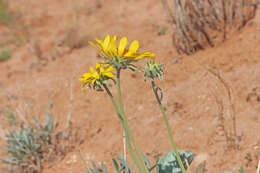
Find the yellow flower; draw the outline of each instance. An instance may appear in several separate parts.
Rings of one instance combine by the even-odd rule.
[[[138,60],[144,58],[154,58],[155,54],[151,52],[138,53],[139,46],[139,42],[136,40],[135,40],[130,44],[129,49],[126,48],[127,44],[127,38],[125,37],[121,38],[119,44],[117,48],[117,39],[116,35],[112,37],[109,35],[107,35],[103,41],[97,38],[95,39],[97,43],[95,45],[93,42],[89,41],[90,44],[97,49],[99,53],[106,57],[110,59],[113,58],[117,58],[122,59],[122,58],[130,60]]]
[[[99,81],[101,85],[104,81],[105,81],[109,79],[115,78],[112,72],[113,71],[116,69],[114,68],[108,64],[105,65],[100,63],[96,63],[95,71],[91,65],[89,68],[90,72],[88,73],[84,73],[82,76],[82,78],[79,78],[79,81],[84,82],[82,90],[83,89],[87,86],[86,85],[92,84],[92,85],[96,84],[96,81]],[[104,63],[103,61],[102,63]]]

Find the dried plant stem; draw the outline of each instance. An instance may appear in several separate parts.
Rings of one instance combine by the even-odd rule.
[[[222,83],[226,90],[228,94],[229,105],[230,109],[231,110],[230,115],[232,119],[233,125],[233,134],[231,135],[236,136],[237,136],[236,128],[236,124],[235,109],[233,103],[232,95],[232,91],[231,88],[221,76],[213,70],[209,68],[207,68],[208,72],[209,72],[216,77],[217,77],[218,80]]]
[[[213,91],[212,93],[218,106],[219,112],[217,117],[218,117],[219,124],[217,126],[221,128],[219,129],[223,132],[227,142],[228,140],[229,142],[229,135],[225,127],[224,110],[224,108],[223,101],[218,98],[217,95],[217,93],[216,95]]]
[[[29,127],[29,124],[25,117],[23,113],[24,113],[24,109],[22,114],[22,106],[20,103],[17,109],[16,107],[17,116],[18,115],[20,119],[24,122],[27,127]]]
[[[260,173],[260,157],[259,159],[257,171],[256,173]]]
[[[167,0],[161,0],[161,2],[165,11],[166,16],[168,19],[168,21],[171,25],[174,30],[174,24],[176,24],[176,21],[171,11],[168,3]]]
[[[70,96],[69,100],[68,111],[66,123],[66,128],[69,128],[71,124],[72,111],[73,107],[74,99],[74,94],[73,90],[74,92],[75,80],[73,79],[77,78],[74,76],[76,76],[75,74],[75,70],[77,66],[77,60],[78,59],[74,58],[73,69],[73,73],[71,77],[70,92]]]
[[[74,100],[74,96],[73,92],[74,86],[74,81],[72,77],[72,81],[70,87],[70,100],[68,108],[69,111],[67,115],[66,124],[66,128],[69,128],[71,124],[72,110],[72,108]]]
[[[123,132],[123,145],[124,159],[127,164],[127,158],[126,145],[126,135],[124,129]]]
[[[84,158],[80,149],[79,148],[79,153],[80,157],[84,164],[87,170],[89,170],[89,167],[86,160]]]
[[[227,39],[227,34],[234,30],[238,30],[245,26],[247,22],[254,18],[257,8],[258,4],[253,2],[253,0],[247,0],[249,1],[241,0],[172,0],[172,4],[173,8],[171,10],[170,5],[168,0],[161,0],[166,16],[173,30],[173,43],[178,53],[183,54],[190,54],[194,53],[199,50],[208,47],[212,47],[216,44],[218,40],[223,41]],[[221,35],[222,35],[223,39],[214,39]]]
[[[228,97],[229,105],[228,105],[230,109],[229,110],[229,114],[232,120],[232,129],[229,135],[227,136],[228,140],[232,139],[233,147],[237,149],[238,147],[236,143],[234,143],[238,138],[237,134],[236,119],[235,106],[234,108],[232,93],[232,89],[228,84],[221,76],[221,75],[216,72],[211,68],[205,66],[194,59],[191,59],[204,69],[219,80],[223,85],[225,89],[227,92]],[[222,119],[223,123],[224,125],[224,119]],[[223,115],[222,118],[224,118]],[[216,102],[219,103],[221,102]],[[221,104],[223,104],[222,102]],[[222,109],[223,111],[223,108]]]

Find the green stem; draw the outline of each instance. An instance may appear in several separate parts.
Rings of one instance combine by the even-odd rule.
[[[119,107],[124,123],[126,129],[131,141],[132,141],[136,152],[138,157],[141,162],[141,167],[140,171],[142,172],[149,173],[149,172],[146,166],[141,153],[138,147],[134,137],[132,133],[128,124],[127,119],[125,115],[125,111],[123,105],[121,92],[120,79],[120,72],[121,68],[117,69],[117,82],[116,80],[117,87],[117,91],[118,97]]]
[[[173,139],[172,133],[171,132],[169,123],[167,118],[163,107],[161,103],[161,101],[158,95],[158,91],[157,93],[158,88],[156,86],[153,78],[151,78],[151,82],[154,93],[157,101],[160,107],[161,112],[163,115],[163,116],[167,129],[170,139],[174,152],[177,158],[177,160],[181,168],[183,173],[186,173],[185,169],[182,162],[179,154],[175,143]]]
[[[125,132],[126,141],[130,154],[139,170],[141,170],[141,167],[135,155],[132,147],[130,141],[128,131],[127,131],[124,119],[121,114],[117,104],[112,94],[106,85],[103,85],[103,86],[110,98],[112,102],[117,114],[119,119],[122,124],[123,128]]]

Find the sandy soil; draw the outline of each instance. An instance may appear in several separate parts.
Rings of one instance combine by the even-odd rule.
[[[190,169],[192,170],[205,159],[207,172],[211,173],[229,171],[237,172],[242,165],[246,172],[256,172],[258,158],[254,156],[260,152],[260,47],[260,13],[258,12],[256,18],[242,30],[232,35],[227,41],[209,49],[201,51],[191,56],[178,55],[172,44],[171,36],[172,32],[164,14],[160,1],[152,0],[101,0],[100,4],[92,0],[78,0],[76,4],[73,0],[46,0],[42,1],[28,0],[12,0],[9,5],[20,14],[19,23],[9,28],[4,26],[0,26],[1,45],[7,43],[12,50],[12,57],[7,61],[0,63],[0,104],[1,108],[8,106],[22,111],[26,118],[36,117],[40,119],[44,119],[44,114],[48,109],[59,123],[61,128],[65,127],[68,113],[72,115],[73,126],[80,129],[84,142],[78,146],[63,159],[50,168],[45,168],[43,173],[75,173],[84,172],[85,166],[80,157],[79,151],[88,163],[92,160],[97,162],[104,161],[111,169],[111,157],[118,153],[123,153],[122,130],[112,105],[105,93],[99,93],[89,90],[85,92],[80,91],[81,85],[77,79],[83,73],[88,71],[88,66],[92,65],[101,60],[97,57],[95,48],[88,45],[87,41],[92,40],[96,37],[102,38],[107,34],[122,36],[127,36],[130,40],[139,39],[142,51],[154,51],[158,61],[165,63],[165,81],[159,84],[164,92],[163,104],[167,107],[166,112],[169,119],[178,148],[193,151],[196,155]],[[149,83],[144,83],[142,74],[134,74],[129,71],[124,71],[122,75],[122,86],[124,102],[129,122],[140,148],[153,160],[156,153],[162,154],[169,151],[171,147],[162,116],[154,98]],[[236,135],[234,139],[239,148],[231,149],[224,135],[222,124],[228,132],[232,130],[232,113],[227,91],[218,78],[204,68],[209,67],[219,74],[232,90],[231,94],[234,110],[233,114],[236,118]],[[225,124],[219,122],[220,106],[217,101],[222,101]],[[164,26],[168,29],[164,35],[158,35],[156,31]],[[8,124],[1,118],[1,129],[7,128]],[[245,159],[246,153],[251,153],[253,160]],[[1,150],[0,155],[5,155]],[[0,139],[2,146],[4,141]]]

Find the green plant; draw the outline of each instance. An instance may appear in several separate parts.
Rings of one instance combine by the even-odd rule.
[[[244,169],[242,165],[239,170],[239,173],[244,173]]]
[[[5,61],[9,59],[10,59],[11,55],[11,51],[3,50],[0,54],[0,63],[1,61]]]
[[[158,29],[157,32],[158,35],[164,35],[166,33],[167,29],[166,27],[162,27]]]
[[[114,171],[117,173],[133,173],[133,171],[134,165],[130,166],[129,167],[123,155],[117,155],[120,157],[116,158],[113,158],[112,160]],[[158,167],[157,163],[152,166],[148,158],[144,155],[143,155],[147,168],[149,172],[150,173],[152,173],[155,168],[156,168],[156,173],[159,173],[159,169],[157,169]],[[95,163],[95,162],[92,161],[92,168],[89,168],[86,164],[87,170],[86,169],[85,173],[99,173],[100,171]],[[108,173],[107,169],[104,163],[102,161],[101,165],[101,169],[103,173]],[[157,162],[158,162],[159,161],[157,158]]]
[[[129,168],[123,156],[120,156],[120,158],[112,159],[113,166],[116,173],[122,173],[120,172],[130,173],[132,172],[131,168]],[[92,168],[86,168],[88,169],[84,172],[87,173],[98,173],[100,172],[99,169],[98,169],[96,164],[92,161]],[[104,163],[102,161],[101,165],[102,171],[103,173],[107,173],[108,172],[106,167]]]
[[[149,173],[153,173],[154,171],[157,173],[181,173],[182,171],[178,163],[177,158],[174,152],[170,151],[162,156],[163,157],[159,158],[158,154],[156,158],[156,163],[152,166],[150,160],[143,154],[144,161]],[[134,171],[133,169],[135,165],[128,166],[128,164],[123,156],[124,155],[118,155],[119,157],[115,159],[115,158],[112,159],[113,167],[116,173],[133,173]],[[85,161],[80,152],[80,155],[86,166],[86,170],[85,173],[98,173],[101,171],[104,173],[108,173],[107,169],[104,163],[102,161],[101,165],[101,169],[99,169],[97,165],[92,160],[92,167],[88,167],[87,163]],[[191,163],[194,157],[194,155],[192,151],[177,150],[180,155],[182,161],[183,161],[185,168],[189,167],[186,165]],[[200,173],[202,172],[197,172]]]
[[[91,66],[90,69],[90,73],[85,73],[82,78],[78,79],[83,83],[83,89],[87,88],[86,87],[95,89],[97,91],[106,91],[106,92],[111,100],[116,111],[118,117],[123,127],[125,135],[126,143],[131,156],[135,164],[140,172],[147,173],[149,172],[145,164],[144,159],[134,137],[127,120],[123,103],[121,91],[121,84],[120,79],[121,75],[121,71],[125,69],[129,69],[134,71],[138,71],[138,68],[134,65],[132,63],[145,58],[153,58],[155,55],[151,52],[138,53],[137,51],[139,47],[139,43],[136,39],[132,42],[128,50],[126,49],[127,43],[127,38],[123,37],[120,41],[118,49],[116,43],[116,36],[111,37],[108,34],[104,40],[96,39],[97,44],[90,42],[91,45],[97,49],[100,54],[107,62],[103,61],[100,63],[96,63],[95,71]],[[108,81],[112,80],[116,84],[117,90],[117,102],[107,86],[112,86],[112,84]],[[115,70],[116,75],[112,74]]]
[[[193,152],[191,151],[178,150],[176,151],[173,150],[173,151],[167,153],[162,156],[157,163],[158,167],[160,173],[182,173],[186,170],[193,160],[194,156]],[[182,161],[181,163],[183,167],[182,168],[178,159],[178,156],[181,161]],[[183,168],[184,168],[184,170],[183,172]]]
[[[4,169],[11,172],[15,171],[27,173],[34,172],[39,172],[41,169],[41,161],[44,157],[44,152],[46,148],[48,148],[51,143],[51,134],[54,129],[52,116],[46,115],[46,120],[45,124],[41,124],[36,120],[33,121],[38,125],[30,127],[23,127],[20,129],[16,129],[6,136],[7,145],[4,147],[8,154],[8,158],[1,159],[1,161],[8,164],[10,167]]]
[[[247,155],[244,156],[244,159],[251,160],[252,158],[251,153],[249,152],[245,154]]]
[[[6,0],[0,0],[0,24],[10,25],[8,24],[10,24],[12,20],[12,16],[10,11],[9,8],[8,1]]]
[[[163,80],[164,71],[162,70],[163,64],[160,64],[154,61],[147,61],[144,70],[145,74],[144,75],[144,80],[146,80],[146,78],[149,78],[151,82],[151,85],[153,89],[153,91],[159,106],[164,119],[165,123],[168,133],[173,149],[175,155],[177,159],[177,161],[183,173],[187,172],[185,170],[185,168],[183,162],[179,154],[175,143],[173,137],[170,127],[167,117],[165,113],[165,109],[162,104],[161,102],[163,98],[163,94],[162,89],[155,84],[155,79],[158,78],[159,80]]]
[[[162,95],[162,90],[155,85],[154,79],[156,78],[163,79],[163,74],[162,65],[154,61],[147,61],[145,68],[141,69],[133,64],[135,62],[141,59],[147,58],[154,59],[155,54],[151,52],[138,53],[139,46],[139,42],[135,40],[130,44],[129,48],[126,48],[127,44],[127,37],[122,37],[117,48],[117,35],[113,36],[107,35],[104,40],[96,39],[96,44],[89,42],[92,46],[96,48],[101,57],[103,57],[105,61],[96,64],[95,69],[92,66],[89,73],[84,73],[80,79],[79,77],[79,81],[83,82],[83,90],[86,88],[92,88],[97,91],[106,91],[112,102],[118,117],[123,127],[127,146],[130,154],[139,172],[144,173],[150,173],[148,159],[145,158],[138,146],[128,123],[122,99],[121,88],[121,83],[120,79],[122,70],[129,69],[135,72],[145,72],[144,79],[150,78],[154,94],[158,103],[164,119],[168,132],[173,149],[174,153],[174,159],[176,156],[177,164],[176,163],[177,169],[181,167],[181,172],[185,173],[185,167],[176,146],[171,132],[169,123],[165,114],[165,108],[161,105]],[[116,86],[117,90],[117,102],[108,87],[113,85],[109,81],[113,81]],[[124,158],[126,161],[126,154]]]

